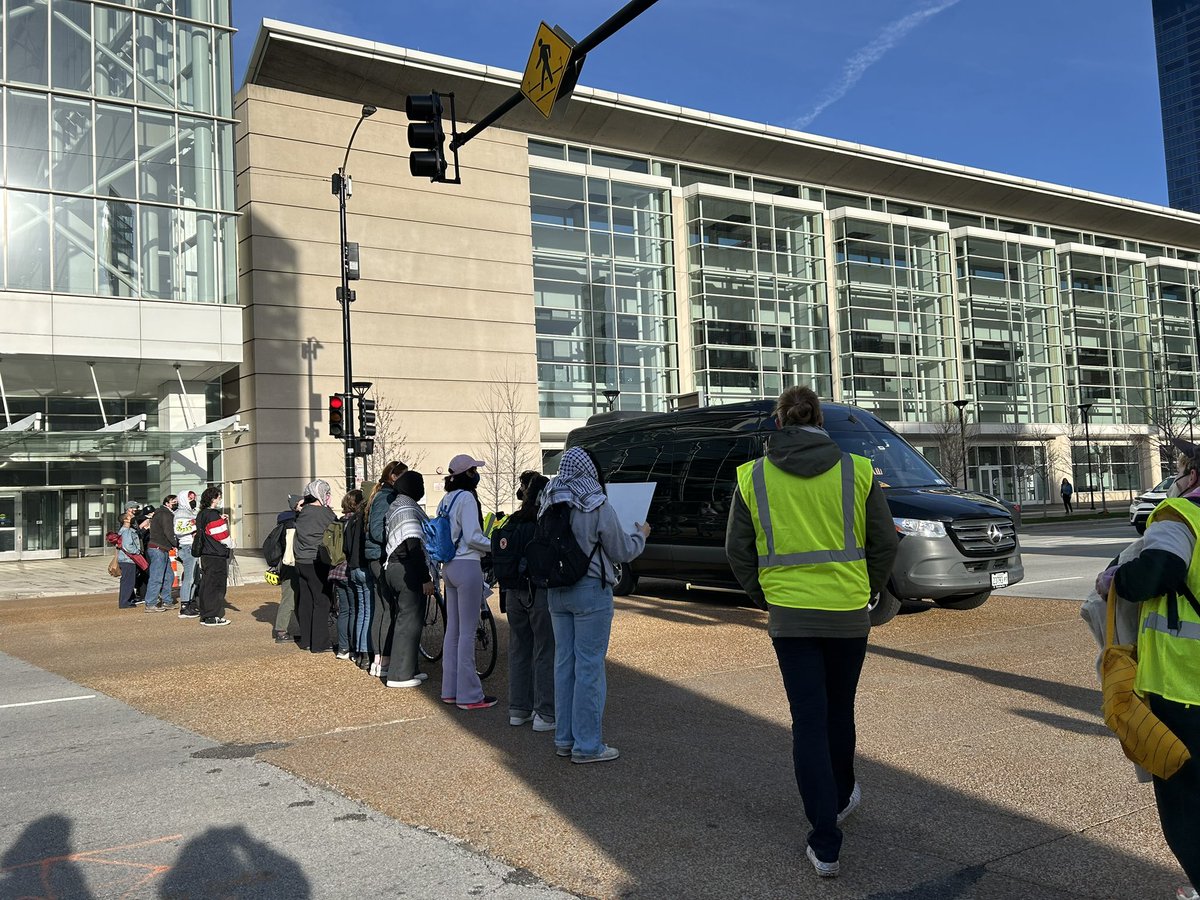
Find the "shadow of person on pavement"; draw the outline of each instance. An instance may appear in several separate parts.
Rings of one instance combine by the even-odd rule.
[[[71,840],[72,822],[67,817],[57,814],[50,814],[31,822],[0,859],[0,898],[29,898],[52,897],[68,900],[91,900],[94,896],[88,888],[83,872],[75,860]]]
[[[312,896],[311,884],[299,864],[267,844],[253,838],[244,826],[213,827],[187,842],[171,869],[159,883],[158,895],[161,900],[199,900],[216,897],[231,900],[246,898],[283,898],[303,900]]]

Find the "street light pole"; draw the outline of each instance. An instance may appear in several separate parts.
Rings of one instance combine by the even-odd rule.
[[[1081,414],[1085,430],[1085,450],[1087,459],[1088,471],[1088,484],[1091,511],[1095,511],[1094,496],[1094,487],[1092,471],[1092,462],[1090,445],[1089,412],[1093,405],[1091,402],[1079,404],[1078,408]]]
[[[971,401],[964,399],[960,399],[952,402],[957,409],[959,418],[962,460],[962,473],[964,490],[968,490],[968,467],[967,448],[965,430],[965,408]]]
[[[346,172],[349,154],[356,134],[363,121],[377,112],[376,106],[365,104],[348,142],[342,165],[333,176],[332,181],[339,200],[340,254],[340,285],[337,292],[337,299],[342,308],[343,342],[343,395],[348,408],[353,402],[353,391],[351,327],[350,304],[355,298],[349,288],[350,274],[350,258],[347,236],[347,199],[349,195],[349,179]],[[347,409],[345,418],[344,451],[346,491],[354,490],[356,484],[356,446],[353,410]]]

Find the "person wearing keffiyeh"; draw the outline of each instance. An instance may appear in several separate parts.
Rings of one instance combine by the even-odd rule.
[[[396,599],[395,621],[390,649],[388,687],[407,688],[419,686],[428,676],[418,671],[419,657],[418,652],[426,600],[435,590],[431,567],[424,548],[424,523],[427,517],[418,504],[425,492],[422,475],[410,469],[401,474],[394,483],[396,496],[387,509],[384,576]]]

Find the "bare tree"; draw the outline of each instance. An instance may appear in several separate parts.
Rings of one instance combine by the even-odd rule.
[[[377,389],[375,397],[377,403],[376,412],[376,432],[372,456],[365,457],[365,483],[370,484],[378,479],[387,463],[394,460],[402,461],[412,468],[419,468],[425,457],[425,451],[413,448],[398,411],[384,392]]]
[[[1044,514],[1048,514],[1050,508],[1057,493],[1059,473],[1065,470],[1070,471],[1070,454],[1064,448],[1056,432],[1044,424],[1034,423],[1027,427],[1027,434],[1035,449],[1033,469],[1043,486],[1044,502]]]
[[[482,471],[481,492],[491,511],[512,510],[520,472],[537,467],[538,428],[536,412],[524,408],[521,396],[523,383],[510,366],[506,366],[487,386],[478,404],[478,410],[483,419],[483,445],[482,457],[488,464]]]
[[[959,411],[948,403],[933,421],[931,439],[938,453],[938,468],[942,475],[952,484],[957,484],[962,480],[966,459],[964,455],[964,446],[968,447],[978,437],[979,429],[977,423],[968,421],[960,424]]]

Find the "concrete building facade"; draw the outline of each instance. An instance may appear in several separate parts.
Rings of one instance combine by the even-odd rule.
[[[325,398],[341,388],[337,204],[329,185],[364,102],[381,108],[359,131],[348,167],[354,178],[348,236],[363,245],[353,313],[354,378],[372,382],[393,428],[384,456],[416,461],[428,474],[460,450],[493,457],[508,445],[501,481],[560,447],[569,430],[603,409],[664,411],[682,402],[726,402],[775,395],[785,384],[811,383],[823,396],[869,408],[901,430],[953,479],[1020,503],[1054,502],[1062,476],[1114,503],[1160,479],[1162,437],[1187,429],[1198,405],[1195,289],[1200,288],[1200,215],[859,145],[582,87],[547,120],[523,106],[462,149],[462,185],[433,184],[408,175],[403,110],[408,93],[454,92],[460,120],[474,122],[512,94],[520,74],[271,21],[261,30],[238,105],[238,193],[246,346],[234,391],[252,432],[229,457],[230,477],[243,481],[248,513],[272,517],[299,481],[316,474],[341,482],[341,444],[326,435]]]

